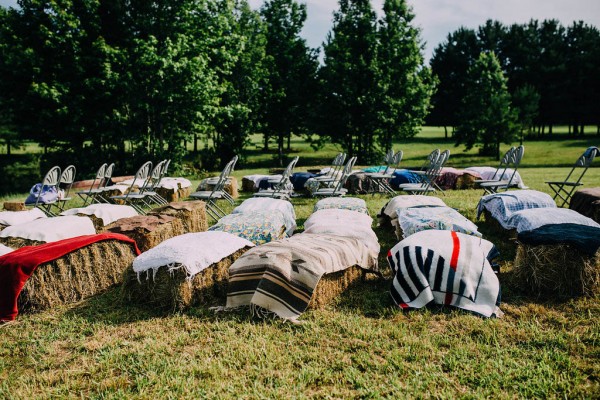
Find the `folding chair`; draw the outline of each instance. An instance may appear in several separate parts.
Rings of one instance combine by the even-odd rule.
[[[53,205],[55,205],[57,201],[57,197],[52,199],[42,199],[42,194],[47,191],[51,191],[51,188],[54,188],[57,194],[60,181],[61,171],[60,167],[54,166],[48,171],[42,180],[41,184],[39,184],[39,193],[35,198],[35,202],[29,202],[28,203],[26,199],[25,205],[32,206],[41,210],[46,214],[51,217],[56,215],[51,211]]]
[[[156,188],[158,188],[162,179],[165,174],[164,169],[167,164],[167,160],[163,160],[154,166],[149,176],[145,186],[141,188],[139,194],[143,196],[141,200],[146,206],[151,207],[156,204],[157,205],[166,205],[169,203],[161,195],[156,192]]]
[[[130,186],[123,195],[117,195],[108,197],[112,201],[121,201],[128,205],[132,206],[137,211],[141,214],[145,214],[144,208],[144,199],[147,195],[143,193],[148,182],[152,168],[152,162],[148,161],[141,166],[136,173]]]
[[[321,188],[311,194],[315,197],[341,197],[345,195],[348,191],[344,187],[347,180],[357,159],[356,155],[355,157],[350,158],[343,168],[342,173],[339,179],[336,183],[334,187],[330,188]]]
[[[200,191],[189,194],[192,199],[203,200],[206,204],[207,213],[216,221],[225,216],[227,214],[217,205],[217,200],[225,198],[223,189],[232,167],[235,160],[231,160],[224,168],[218,178],[214,186],[212,191]]]
[[[420,175],[421,183],[406,183],[399,186],[401,190],[405,191],[411,194],[427,194],[441,189],[436,185],[435,181],[440,175],[441,170],[447,161],[450,155],[450,150],[446,150],[438,155],[434,161],[429,155],[430,163],[430,167]],[[435,155],[435,151],[431,153]]]
[[[93,202],[96,195],[101,192],[96,189],[103,187],[104,183],[104,177],[107,166],[107,163],[103,163],[98,170],[90,187],[87,191],[80,191],[75,193],[84,201],[83,206],[85,207],[88,201]],[[98,188],[96,188],[96,182],[98,182]]]
[[[293,187],[290,181],[290,178],[293,172],[293,170],[299,159],[297,155],[287,166],[282,174],[281,178],[277,179],[269,179],[268,182],[272,187],[270,189],[262,190],[258,192],[254,193],[253,197],[269,197],[283,199],[289,199],[293,191]]]
[[[312,178],[321,184],[325,184],[336,181],[338,173],[343,167],[346,159],[346,153],[339,153],[334,159],[330,168],[325,175],[319,176]]]
[[[56,205],[60,212],[64,211],[64,208],[67,202],[71,200],[70,193],[71,188],[75,179],[76,173],[76,169],[74,165],[69,165],[66,169],[62,171],[58,189],[59,189],[59,197]],[[63,188],[63,193],[60,197],[60,189],[61,185]]]
[[[595,157],[600,155],[600,148],[592,146],[585,150],[583,154],[579,157],[564,181],[547,181],[544,183],[548,184],[555,194],[553,198],[556,202],[557,197],[562,200],[560,207],[564,207],[569,201],[578,186],[584,185],[581,180],[589,167],[590,167]]]
[[[93,195],[91,203],[95,202],[100,203],[111,203],[110,199],[107,197],[107,193],[113,189],[113,187],[109,185],[111,181],[115,165],[116,164],[112,163],[106,167],[102,180],[98,188],[90,190]]]
[[[403,152],[404,151],[400,150],[394,154],[393,152],[387,154],[384,160],[386,166],[385,170],[381,173],[375,173],[367,174],[368,179],[371,181],[372,193],[382,192],[390,194],[395,194],[395,190],[390,186],[389,182],[394,176],[388,172],[390,172],[390,167],[393,166],[394,171],[397,169],[403,157]]]
[[[515,178],[519,166],[521,162],[522,158],[524,154],[524,146],[522,145],[517,147],[512,154],[511,159],[507,168],[512,166],[512,173],[509,173],[510,176],[509,179],[505,179],[494,181],[480,183],[480,187],[484,189],[484,194],[492,194],[497,193],[500,189],[505,191],[513,187],[517,187],[518,183]],[[504,175],[506,177],[508,173]]]
[[[238,156],[236,154],[229,163],[231,164],[228,175],[225,179],[225,183],[223,189],[224,189],[226,185],[231,183],[231,176],[230,176],[233,171],[238,160]],[[227,191],[223,190],[224,197],[231,205],[235,205],[235,200]],[[211,177],[206,180],[207,185],[212,186],[217,184],[219,177]]]
[[[505,175],[511,161],[516,148],[513,146],[505,153],[491,179],[485,179],[475,180],[474,183],[479,185],[483,183],[490,182],[499,181],[503,179]]]

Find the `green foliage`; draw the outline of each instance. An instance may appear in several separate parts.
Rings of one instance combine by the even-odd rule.
[[[510,97],[506,84],[506,79],[503,74],[499,63],[494,53],[482,53],[467,73],[466,88],[467,94],[461,103],[460,114],[460,119],[455,132],[456,145],[464,144],[466,148],[470,149],[478,143],[481,147],[481,154],[500,156],[500,143],[511,143],[515,137],[515,130],[516,115],[515,110],[511,108]]]

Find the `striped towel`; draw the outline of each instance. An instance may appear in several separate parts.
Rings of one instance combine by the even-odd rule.
[[[447,231],[429,230],[415,233],[392,248],[388,254],[388,261],[394,274],[391,294],[394,301],[400,308],[421,308],[433,301],[437,304],[455,306],[488,317],[499,314],[500,285],[488,259],[499,255],[493,244],[486,240],[455,232]]]
[[[329,235],[302,233],[287,239],[265,244],[249,250],[230,267],[226,308],[233,308],[245,306],[274,313],[281,318],[295,321],[307,308],[317,284],[323,275],[343,270],[356,265],[364,269],[371,269],[377,267],[377,258],[371,256],[367,247],[358,239]]]

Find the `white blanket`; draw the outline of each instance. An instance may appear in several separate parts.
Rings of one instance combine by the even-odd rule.
[[[470,235],[481,237],[477,226],[457,211],[449,207],[415,207],[411,208],[403,208],[397,210],[398,218],[398,222],[401,226],[404,238],[423,230],[429,230],[433,229],[440,230],[447,230],[464,233]]]
[[[371,227],[372,223],[372,218],[366,214],[359,212],[349,210],[337,209],[323,209],[312,214],[306,221],[304,225],[305,233],[318,234],[326,234],[345,237],[355,238],[361,240],[369,250],[371,256],[377,258],[379,253],[380,247],[377,236]]]
[[[254,197],[246,200],[232,211],[232,213],[251,213],[259,211],[271,211],[278,210],[282,212],[284,218],[286,229],[286,234],[290,236],[292,235],[297,226],[296,221],[296,214],[293,206],[289,201],[271,198],[262,198]]]
[[[23,211],[6,211],[0,212],[0,225],[8,226],[21,224],[42,218],[47,218],[46,214],[41,210],[37,208],[34,208],[29,210]]]
[[[495,175],[497,168],[486,166],[481,167],[471,167],[465,168],[465,170],[477,173],[481,175],[481,180],[499,180],[502,173],[502,169]],[[517,184],[519,188],[524,189],[527,187],[524,184],[518,171],[517,171],[511,183]],[[506,180],[510,179],[513,174],[513,169],[507,168],[501,180]]]
[[[355,211],[364,213],[369,214],[365,200],[359,198],[351,197],[330,197],[319,200],[315,205],[314,210],[315,212],[323,209],[343,209]]]
[[[137,211],[131,206],[111,204],[93,204],[86,207],[69,209],[62,212],[61,215],[65,216],[81,214],[88,215],[93,215],[98,218],[102,219],[104,225],[107,225],[119,219],[131,217],[138,215]]]
[[[446,206],[446,204],[439,198],[431,196],[419,195],[401,195],[393,198],[384,206],[382,213],[393,219],[397,218],[397,209],[404,208],[422,206]]]
[[[69,216],[59,216],[55,217],[35,220],[22,224],[10,226],[0,232],[0,237],[15,237],[44,242],[53,242],[79,236],[96,234],[94,226],[91,220],[87,217]]]
[[[508,221],[507,225],[516,228],[518,233],[532,230],[545,225],[558,224],[576,224],[596,227],[600,228],[599,224],[590,218],[586,217],[571,209],[555,208],[535,208],[518,211],[513,214]]]
[[[253,247],[254,244],[242,238],[225,232],[209,231],[210,232],[190,233],[174,237],[143,253],[133,260],[133,270],[139,274],[145,271],[153,270],[154,276],[158,268],[165,266],[171,269],[184,268],[189,279],[213,264],[218,262],[244,247]]]
[[[162,178],[158,187],[162,188],[169,189],[176,191],[181,188],[191,187],[192,183],[188,179],[181,177],[166,177]]]
[[[0,256],[7,254],[13,251],[15,250],[11,248],[2,244],[0,244]]]
[[[512,229],[516,227],[508,222],[514,213],[521,210],[537,208],[551,208],[556,209],[557,207],[552,197],[545,193],[533,190],[514,190],[505,192],[488,195],[481,198],[477,207],[477,218],[485,210],[489,211],[492,216],[506,229]]]
[[[268,175],[261,175],[257,174],[255,175],[247,175],[242,178],[252,181],[253,182],[254,182],[255,187],[258,188],[260,183],[263,179],[267,179],[272,176]],[[281,179],[281,175],[279,175],[279,179]]]

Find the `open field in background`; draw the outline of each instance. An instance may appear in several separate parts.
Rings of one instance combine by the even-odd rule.
[[[214,313],[206,306],[175,314],[165,314],[123,303],[118,287],[80,303],[39,313],[20,315],[15,323],[0,326],[0,399],[85,397],[90,398],[375,398],[388,397],[485,398],[600,398],[600,298],[559,299],[539,299],[514,289],[511,272],[515,251],[514,241],[491,230],[484,222],[476,220],[475,208],[482,190],[447,191],[442,200],[476,222],[484,236],[501,250],[501,283],[503,287],[503,318],[486,320],[461,311],[433,307],[406,313],[395,307],[390,297],[386,253],[397,242],[391,228],[374,226],[381,245],[379,264],[385,277],[370,276],[323,310],[306,312],[301,318],[305,324],[298,326],[273,320],[256,321],[243,312]],[[589,141],[527,142],[521,177],[529,187],[549,193],[545,180],[563,179],[578,156],[587,146],[600,143],[589,135]],[[457,157],[458,150],[442,140],[428,138],[394,148],[405,150],[405,165],[420,166],[433,147],[452,148],[451,166],[494,165],[498,162],[476,158],[476,151]],[[300,157],[298,170],[329,163],[338,150],[332,146],[315,153],[294,138],[292,146]],[[317,199],[293,198],[300,232]],[[379,195],[364,195],[371,213],[374,217],[390,197]],[[600,168],[589,169],[584,180],[587,187],[600,186]],[[265,167],[234,171],[239,183],[244,175],[267,172]],[[273,166],[272,155],[265,155],[264,162]],[[561,167],[542,168],[531,166],[565,164]],[[24,194],[9,197],[23,201]],[[244,192],[238,202],[250,196]]]

